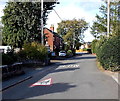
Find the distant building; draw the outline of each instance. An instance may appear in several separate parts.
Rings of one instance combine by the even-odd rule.
[[[80,49],[82,49],[87,48],[85,49],[91,48],[91,42],[87,42],[85,43],[82,45],[81,45]]]
[[[88,48],[86,49],[91,48],[91,42],[86,42],[85,44],[85,48]]]
[[[50,29],[46,28],[44,28],[45,41],[45,45],[46,43],[50,48],[51,51],[54,52],[52,51],[59,52],[62,48],[63,50],[63,41],[62,37],[61,37],[55,32],[54,31],[54,26],[51,26]]]

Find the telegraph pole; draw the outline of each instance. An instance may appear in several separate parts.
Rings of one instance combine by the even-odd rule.
[[[109,36],[110,32],[110,0],[107,0],[107,36]]]
[[[43,0],[41,0],[41,44],[44,45],[44,39],[43,26],[44,26],[43,23]]]

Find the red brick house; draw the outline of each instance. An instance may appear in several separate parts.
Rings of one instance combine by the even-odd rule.
[[[45,42],[46,43],[49,45],[51,51],[54,52],[52,51],[58,52],[63,49],[63,41],[62,37],[61,37],[55,32],[54,31],[54,27],[50,27],[50,29],[46,28],[44,28]]]

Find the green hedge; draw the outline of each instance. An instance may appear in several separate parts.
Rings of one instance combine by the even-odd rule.
[[[93,40],[91,46],[92,53],[96,53],[96,48],[97,50],[96,45],[98,41],[99,40]]]
[[[87,48],[84,48],[83,51],[87,51]]]
[[[8,53],[5,53],[7,54],[2,53],[2,65],[9,65],[14,63],[15,61],[16,63],[18,59],[17,54],[16,54],[12,52]]]
[[[67,52],[67,56],[73,56],[72,50],[68,50]]]
[[[28,59],[35,60],[42,60],[46,59],[46,58],[48,55],[47,48],[44,46],[36,42],[31,42],[33,43],[28,43],[24,44],[23,48],[25,48],[23,50],[18,53],[19,59],[22,60],[30,60]]]
[[[120,36],[113,36],[115,37],[106,38],[102,38],[98,41],[96,41],[94,48],[95,48],[93,52],[95,52],[100,63],[104,68],[104,69],[108,70],[112,70],[112,71],[116,70],[120,68],[120,51],[119,53],[120,49]]]

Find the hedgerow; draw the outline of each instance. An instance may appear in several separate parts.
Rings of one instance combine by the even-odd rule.
[[[31,42],[33,43],[28,43],[24,44],[23,49],[23,50],[18,53],[19,58],[22,60],[24,59],[25,60],[30,60],[28,59],[35,60],[42,60],[46,59],[47,55],[48,55],[47,48],[44,46],[36,42]]]
[[[92,47],[94,47],[92,51],[93,52],[95,52],[97,56],[97,58],[100,63],[103,67],[104,69],[109,70],[115,71],[116,70],[120,69],[120,36],[112,36],[114,37],[105,38],[99,39],[101,40],[96,41],[96,43],[92,42],[94,43]]]

